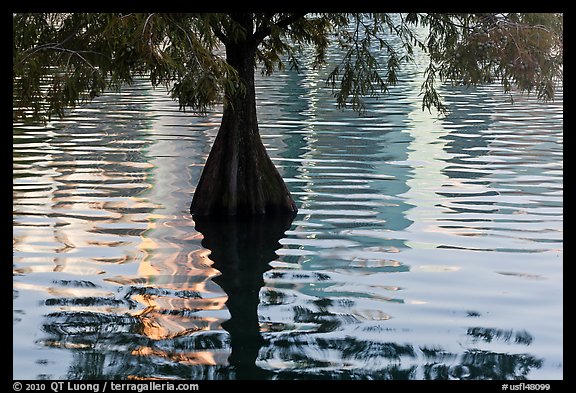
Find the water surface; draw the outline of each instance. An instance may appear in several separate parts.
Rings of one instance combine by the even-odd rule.
[[[13,378],[18,379],[307,379],[563,379],[563,122],[562,92],[555,102],[543,103],[529,97],[503,95],[499,86],[443,89],[451,114],[444,119],[420,109],[419,76],[408,73],[388,97],[368,101],[365,115],[338,110],[318,71],[306,70],[259,77],[257,90],[260,128],[266,148],[286,181],[300,209],[294,220],[249,220],[238,223],[197,222],[189,215],[189,205],[222,116],[218,109],[204,117],[178,111],[178,105],[167,98],[166,92],[139,81],[117,93],[108,93],[47,128],[14,126],[13,193]]]

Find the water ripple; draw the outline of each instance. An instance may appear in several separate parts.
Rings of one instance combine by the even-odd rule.
[[[563,230],[563,144],[562,91],[557,102],[542,104],[530,97],[518,97],[512,105],[496,86],[473,89],[456,87],[443,90],[452,113],[442,120],[420,110],[418,76],[380,101],[368,99],[366,117],[335,109],[331,92],[320,81],[322,76],[304,67],[304,73],[280,72],[272,79],[258,78],[260,132],[273,162],[278,166],[301,210],[288,229],[270,241],[250,248],[243,231],[220,238],[217,248],[208,244],[215,238],[198,230],[187,209],[222,117],[218,109],[204,117],[181,112],[164,94],[140,80],[120,93],[110,93],[46,128],[14,127],[13,190],[14,354],[16,379],[180,378],[232,379],[241,377],[286,379],[299,378],[479,379],[556,378],[562,374],[561,313]],[[244,260],[249,262],[243,270],[234,268]]]

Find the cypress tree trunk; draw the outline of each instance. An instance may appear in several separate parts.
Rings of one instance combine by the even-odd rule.
[[[276,213],[297,213],[297,208],[282,178],[269,157],[259,135],[254,79],[256,46],[251,34],[247,34],[247,38],[240,40],[230,40],[226,45],[227,62],[236,70],[245,89],[241,92],[235,91],[227,91],[221,125],[198,184],[190,208],[191,214],[201,216],[225,216],[258,215]],[[251,20],[246,28],[248,32],[252,31]]]

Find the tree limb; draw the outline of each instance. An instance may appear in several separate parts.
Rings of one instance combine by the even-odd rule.
[[[291,24],[304,17],[308,13],[294,13],[280,20],[273,25],[274,26],[280,29],[285,29]],[[272,26],[267,24],[268,25],[260,26],[255,32],[253,37],[256,45],[260,44],[267,36],[271,34],[272,30]]]
[[[211,28],[213,33],[225,46],[228,41],[227,37],[226,36],[220,28],[216,20],[210,20],[209,24]]]

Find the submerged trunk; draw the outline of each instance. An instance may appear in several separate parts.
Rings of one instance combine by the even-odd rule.
[[[192,200],[190,210],[193,215],[204,216],[223,216],[256,215],[275,213],[297,213],[297,208],[282,178],[269,157],[259,135],[254,81],[256,45],[251,40],[247,39],[226,44],[227,62],[235,68],[245,89],[241,92],[227,92],[227,99],[225,103],[221,125]]]

